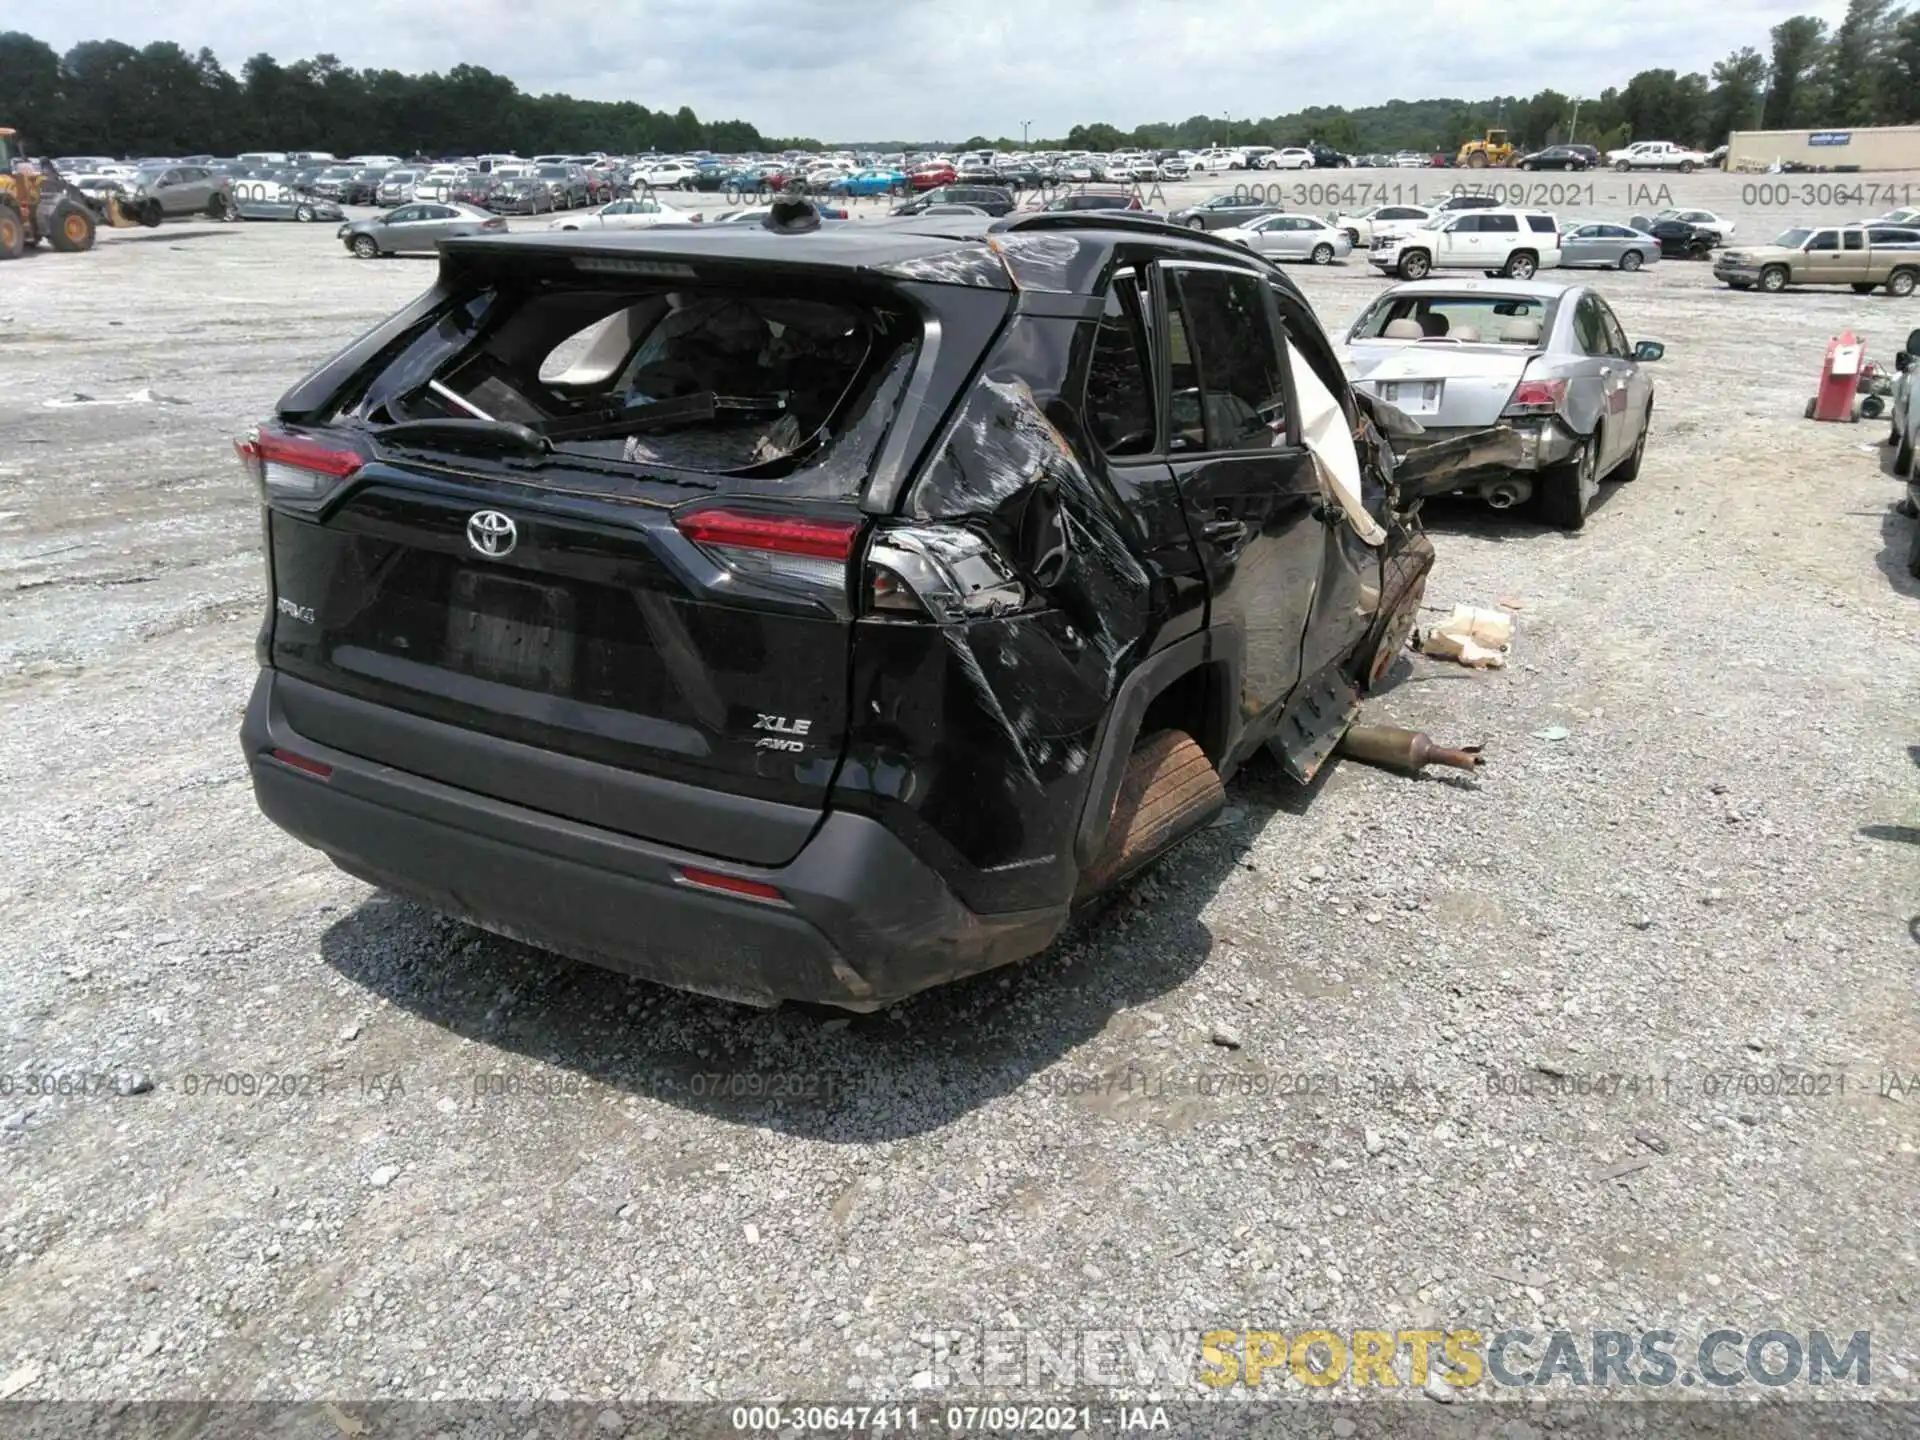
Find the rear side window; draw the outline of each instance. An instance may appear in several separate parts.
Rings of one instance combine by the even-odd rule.
[[[1584,353],[1597,356],[1608,353],[1608,339],[1604,322],[1597,303],[1591,295],[1582,296],[1576,307],[1573,319],[1573,325],[1576,342]]]
[[[1153,453],[1156,440],[1152,372],[1139,300],[1138,283],[1130,271],[1122,273],[1107,294],[1103,314],[1097,325],[1089,367],[1085,407],[1088,426],[1097,444],[1109,456]]]
[[[1486,232],[1515,233],[1519,228],[1516,216],[1504,214],[1486,214],[1479,217],[1481,230]]]
[[[1557,227],[1555,218],[1545,215],[1529,215],[1527,218],[1529,227],[1532,231],[1542,233],[1554,233]]]
[[[1286,423],[1285,373],[1279,342],[1260,278],[1214,270],[1176,268],[1168,274],[1168,340],[1172,398],[1172,438],[1169,448],[1218,452],[1272,447]]]

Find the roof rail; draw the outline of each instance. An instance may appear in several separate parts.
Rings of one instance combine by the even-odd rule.
[[[1046,211],[1004,217],[987,228],[991,234],[1056,229],[1109,229],[1117,231],[1136,230],[1156,232],[1225,251],[1240,259],[1261,262],[1266,258],[1245,247],[1207,232],[1176,224],[1162,216],[1115,208],[1072,211]]]

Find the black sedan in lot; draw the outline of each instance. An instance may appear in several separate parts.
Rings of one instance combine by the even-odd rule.
[[[1633,226],[1658,242],[1662,256],[1667,258],[1706,259],[1714,247],[1723,242],[1716,231],[1676,219],[1647,219],[1635,216]]]
[[[1222,194],[1196,205],[1173,211],[1169,218],[1173,223],[1197,230],[1213,230],[1239,227],[1281,208],[1275,205],[1261,203],[1245,195]]]
[[[1515,161],[1517,168],[1529,171],[1553,170],[1568,171],[1582,171],[1592,168],[1593,162],[1582,148],[1566,145],[1555,145],[1524,155]]]

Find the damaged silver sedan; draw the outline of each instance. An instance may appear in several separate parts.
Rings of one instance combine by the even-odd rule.
[[[1421,493],[1477,495],[1499,510],[1526,505],[1538,520],[1567,529],[1581,528],[1603,479],[1631,481],[1640,471],[1654,400],[1652,381],[1642,367],[1665,353],[1659,341],[1631,342],[1607,301],[1588,286],[1549,282],[1429,280],[1400,284],[1383,291],[1346,334],[1341,356],[1355,387],[1406,416],[1393,443],[1404,473],[1418,474]]]

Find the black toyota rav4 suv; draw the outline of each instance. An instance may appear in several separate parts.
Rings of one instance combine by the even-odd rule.
[[[1159,222],[1110,215],[946,216],[808,229],[804,222],[599,234],[547,233],[446,242],[433,288],[289,391],[239,451],[263,493],[271,596],[242,740],[261,809],[355,875],[507,936],[676,986],[760,1005],[800,998],[862,1010],[1044,949],[1070,915],[1210,818],[1235,767],[1268,742],[1300,774],[1318,766],[1406,638],[1432,558],[1379,433],[1393,416],[1351,390],[1320,326],[1292,282],[1244,248]],[[1348,477],[1344,492],[1321,456],[1344,450]]]

